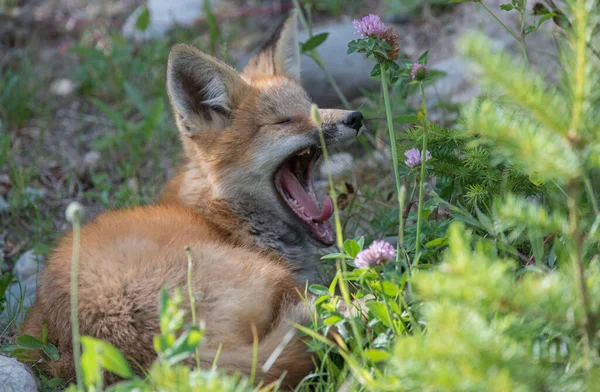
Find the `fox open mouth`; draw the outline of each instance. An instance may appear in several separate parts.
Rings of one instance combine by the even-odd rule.
[[[312,180],[312,173],[320,154],[316,147],[307,147],[297,152],[280,166],[274,177],[275,185],[284,203],[308,228],[311,235],[314,239],[327,246],[334,245],[334,236],[332,227],[328,220],[332,215],[334,211],[332,199],[328,197],[324,198],[321,209],[316,196]]]

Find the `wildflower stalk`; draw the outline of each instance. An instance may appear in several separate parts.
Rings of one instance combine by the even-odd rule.
[[[329,193],[333,203],[334,209],[334,216],[336,235],[336,241],[339,251],[343,251],[343,236],[337,201],[337,197],[331,173],[326,145],[320,116],[318,112],[318,107],[313,104],[311,110],[311,116],[319,131],[319,136],[329,184]],[[344,277],[346,270],[346,263],[339,259],[336,262],[336,271],[338,284],[343,298],[347,306],[351,306],[350,294],[347,283]],[[351,318],[350,323],[353,334],[361,355],[364,356],[362,348],[363,346],[361,334],[353,318]]]
[[[66,211],[67,220],[71,222],[73,227],[72,256],[70,282],[70,299],[73,355],[78,390],[84,391],[84,381],[81,364],[81,350],[79,326],[78,313],[78,272],[80,252],[81,237],[80,228],[80,224],[83,217],[83,210],[79,203],[74,202],[69,205]]]
[[[415,248],[415,261],[413,265],[414,269],[418,266],[420,259],[420,255],[421,241],[420,237],[422,228],[424,196],[424,184],[426,175],[427,145],[427,110],[426,99],[423,86],[421,82],[419,82],[422,98],[422,103],[423,131],[423,139],[421,157],[421,166],[419,186],[418,212],[417,215],[416,241]]]
[[[380,284],[385,309],[392,328],[397,336],[401,336],[402,331],[400,331],[398,327],[394,321],[390,307],[388,303],[388,299],[385,293],[383,282],[381,275],[378,271],[375,271],[377,275],[379,284]],[[398,320],[402,323],[405,330],[407,329],[403,322],[401,318]]]
[[[390,102],[386,76],[386,66],[384,63],[380,63],[381,82],[383,93],[385,110],[391,149],[393,166],[397,195],[400,209],[399,214],[400,221],[398,233],[398,240],[396,256],[396,261],[398,261],[400,246],[401,248],[401,242],[403,235],[402,231],[403,227],[402,223],[402,210],[400,201],[401,189],[401,185],[399,171],[399,164],[396,141],[394,129]]]
[[[522,7],[519,11],[521,16],[521,22],[520,37],[519,42],[527,68],[529,68],[530,67],[529,62],[528,55],[525,42],[525,20],[526,0],[524,0],[523,3]]]
[[[338,97],[339,99],[347,110],[351,110],[351,105],[341,90],[334,78],[325,65],[316,48],[306,53],[319,67],[324,73],[329,83]],[[297,11],[300,21],[304,28],[308,31],[309,39],[313,37],[312,24],[312,20],[310,17],[310,9],[308,13],[309,21],[305,17],[299,4],[298,0],[293,0],[293,3]]]
[[[193,265],[193,261],[190,247],[186,245],[185,250],[188,260],[187,281],[188,289],[188,293],[190,304],[192,319],[192,323],[195,327],[199,326],[197,324],[196,314],[195,297],[193,292],[192,275]],[[195,356],[197,367],[200,368],[200,363],[199,348],[196,348],[195,352]]]
[[[398,239],[396,257],[396,265],[398,266],[400,263],[400,254],[399,250],[403,251],[402,252],[402,260],[405,265],[405,269],[409,269],[408,261],[406,257],[406,251],[404,245],[404,224],[405,224],[403,215],[406,201],[406,186],[402,185],[398,194],[398,201],[399,209],[398,214],[399,224]]]
[[[524,11],[519,11],[521,15],[521,30],[520,37],[516,34],[503,22],[485,5],[483,1],[480,1],[479,4],[481,4],[486,11],[518,42],[522,50],[524,59],[529,69],[529,62],[525,44],[525,37],[524,30],[525,18]]]
[[[339,86],[325,65],[320,55],[316,50],[312,50],[309,55],[322,70],[324,72],[327,79],[330,84],[340,100],[346,109],[349,110],[351,109],[351,105],[339,87]]]

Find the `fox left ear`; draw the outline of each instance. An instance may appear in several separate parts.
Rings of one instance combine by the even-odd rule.
[[[245,76],[254,77],[282,75],[287,76],[297,81],[300,81],[300,55],[299,44],[297,34],[297,16],[296,11],[292,11],[289,17],[279,25],[269,40],[264,45],[250,60],[242,72]]]

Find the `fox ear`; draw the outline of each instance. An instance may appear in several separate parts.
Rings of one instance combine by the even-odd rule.
[[[231,113],[243,95],[243,91],[247,85],[233,68],[209,55],[204,53],[189,45],[181,44],[174,46],[169,56],[167,71],[167,89],[177,123],[181,131],[187,136],[194,136],[204,130],[217,130],[227,127],[231,118]]]
[[[299,44],[297,34],[297,18],[296,11],[292,11],[289,17],[279,25],[269,40],[264,45],[250,60],[248,64],[243,70],[243,74],[252,77],[284,75],[296,80],[300,82],[300,57]]]

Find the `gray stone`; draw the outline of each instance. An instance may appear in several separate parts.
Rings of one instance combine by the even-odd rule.
[[[357,38],[353,25],[350,21],[313,28],[313,35],[329,32],[327,40],[316,49],[320,55],[327,69],[331,74],[343,93],[349,101],[362,95],[361,89],[373,89],[379,85],[379,79],[368,76],[375,63],[365,59],[362,54],[347,55],[348,42]],[[316,104],[322,107],[331,107],[341,105],[339,98],[331,86],[325,74],[312,58],[302,54],[301,59],[301,72],[302,84]],[[298,38],[300,42],[306,42],[308,38],[308,31],[299,31]],[[249,62],[250,54],[238,63],[238,69],[241,69]]]
[[[350,41],[358,38],[350,21],[314,28],[313,35],[328,32],[327,40],[321,45],[317,49],[326,67],[333,77],[348,100],[351,100],[362,95],[361,89],[373,89],[379,85],[379,79],[369,77],[370,73],[375,63],[365,59],[363,54],[347,54],[348,45]],[[302,81],[305,88],[319,106],[333,106],[341,104],[338,97],[327,79],[325,74],[312,59],[307,56],[301,56]],[[300,43],[308,40],[308,33],[302,30],[299,34]]]
[[[13,269],[13,273],[22,284],[28,283],[36,281],[36,277],[38,272],[41,267],[40,265],[43,261],[43,256],[35,254],[35,250],[32,249],[22,254],[16,262]]]
[[[15,359],[3,356],[0,356],[0,392],[34,392],[38,390],[36,381],[32,373],[26,366]]]
[[[136,29],[135,25],[143,9],[143,6],[138,7],[127,19],[122,29],[123,36],[137,40],[142,40],[152,38],[159,38],[163,36],[176,25],[186,27],[192,26],[196,22],[203,16],[203,2],[196,0],[183,0],[175,1],[153,0],[148,0],[146,4],[150,13],[150,22],[146,31],[141,31]],[[214,0],[210,2],[214,5],[218,1]]]

